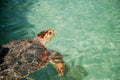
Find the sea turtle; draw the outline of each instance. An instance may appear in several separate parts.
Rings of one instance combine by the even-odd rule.
[[[55,30],[53,29],[47,29],[49,30],[45,30],[36,35],[33,39],[21,40],[19,40],[11,41],[3,45],[2,46],[0,50],[0,55],[2,55],[2,57],[0,57],[1,58],[0,61],[3,61],[0,64],[0,80],[16,80],[22,78],[27,78],[27,77],[29,74],[34,72],[40,69],[45,66],[48,61],[50,61],[56,69],[58,71],[58,75],[61,76],[63,75],[64,71],[64,62],[62,56],[59,52],[55,51],[52,51],[45,48],[45,46],[46,42],[50,40],[54,35],[55,34]]]

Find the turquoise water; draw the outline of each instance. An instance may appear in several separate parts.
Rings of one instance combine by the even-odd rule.
[[[30,38],[32,37],[44,29],[53,28],[56,30],[56,34],[52,40],[45,46],[49,49],[50,49],[58,51],[62,54],[67,67],[65,69],[65,75],[62,77],[58,77],[57,74],[56,70],[53,68],[51,64],[49,64],[45,67],[39,71],[36,72],[28,76],[33,78],[36,80],[120,80],[120,1],[118,0],[2,0],[0,3],[0,15],[0,44],[2,44],[9,40],[22,39]],[[21,79],[24,80],[26,79]]]

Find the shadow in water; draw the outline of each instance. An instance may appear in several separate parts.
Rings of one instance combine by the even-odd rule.
[[[81,66],[80,65],[76,65],[70,66],[66,65],[64,71],[64,76],[59,77],[57,71],[56,70],[51,63],[48,63],[48,65],[44,67],[38,71],[37,71],[33,73],[28,76],[29,77],[35,80],[41,80],[39,79],[46,80],[84,80],[82,79],[88,76],[88,75],[87,71]],[[25,79],[19,79],[22,80],[27,80]]]
[[[6,42],[10,40],[17,39],[22,39],[26,38],[31,37],[34,35],[34,32],[31,31],[33,30],[29,30],[33,28],[33,24],[32,26],[27,20],[27,16],[26,18],[28,11],[29,13],[29,9],[30,5],[34,4],[33,3],[32,1],[18,0],[0,0],[0,45],[1,45]],[[33,35],[28,35],[28,34],[32,33],[33,33]]]
[[[9,48],[4,48],[0,46],[0,64],[1,64],[4,62],[4,58],[7,54],[9,52]]]
[[[70,65],[72,66],[67,66],[68,68],[67,67],[68,71],[67,69],[65,76],[65,80],[84,80],[82,79],[88,76],[88,73],[85,69],[85,68],[79,65]]]

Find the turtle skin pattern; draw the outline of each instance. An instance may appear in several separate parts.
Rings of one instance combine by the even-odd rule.
[[[9,53],[4,57],[4,61],[1,65],[0,63],[0,80],[2,79],[3,80],[8,80],[6,79],[13,80],[19,78],[23,78],[27,76],[31,73],[34,72],[44,66],[46,66],[44,65],[48,62],[48,58],[50,54],[44,46],[40,44],[34,43],[32,41],[28,40],[23,40],[19,41],[16,41],[9,43],[3,47],[7,47],[10,48]],[[21,44],[16,44],[19,43]]]
[[[53,51],[51,51],[45,48],[44,46],[46,43],[48,41],[54,36],[55,32],[55,30],[51,28],[52,29],[48,29],[41,32],[33,38],[28,40],[21,40],[11,41],[4,45],[0,46],[0,80],[17,80],[21,78],[27,78],[27,77],[29,74],[34,72],[40,69],[45,66],[48,61],[49,61],[53,64],[54,68],[58,71],[58,75],[61,76],[64,74],[64,62],[62,56],[59,52]]]

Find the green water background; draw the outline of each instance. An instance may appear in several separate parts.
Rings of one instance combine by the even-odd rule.
[[[58,77],[57,74],[56,70],[53,68],[51,64],[49,64],[44,68],[43,69],[32,74],[29,76],[37,80],[120,80],[120,0],[1,0],[0,3],[0,44],[2,44],[10,40],[22,39],[31,38],[38,33],[44,29],[53,28],[56,30],[56,34],[54,37],[46,46],[49,49],[55,50],[61,53],[67,66],[65,69],[65,75],[62,77]],[[26,79],[21,79],[24,80]]]

